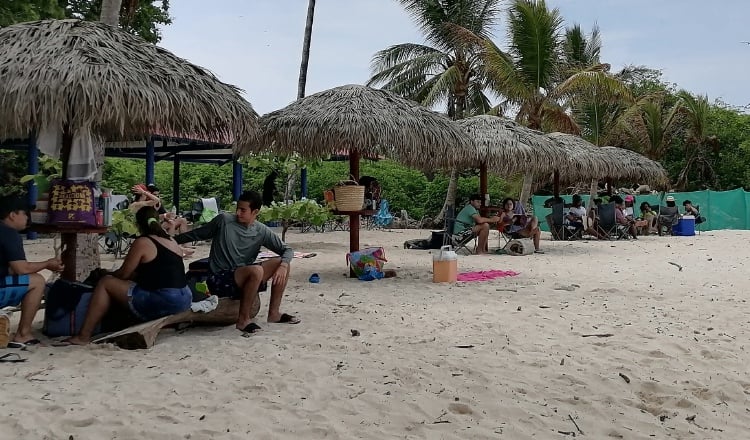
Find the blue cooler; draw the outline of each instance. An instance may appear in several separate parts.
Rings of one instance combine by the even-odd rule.
[[[695,218],[692,216],[685,216],[680,218],[677,224],[673,226],[672,231],[673,235],[682,236],[695,236]]]

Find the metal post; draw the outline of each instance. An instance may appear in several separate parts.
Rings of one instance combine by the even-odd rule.
[[[301,170],[301,175],[300,179],[301,185],[301,197],[303,198],[307,198],[308,196],[308,181],[307,177],[308,177],[307,169],[308,168],[304,167]]]
[[[173,204],[177,213],[180,213],[179,207],[180,195],[180,188],[179,184],[180,178],[180,156],[178,152],[174,157],[173,162]]]
[[[155,152],[155,148],[153,139],[150,136],[146,144],[146,174],[145,176],[146,184],[154,184]]]
[[[39,151],[36,144],[36,138],[33,134],[29,136],[28,145],[28,174],[35,175],[39,172],[39,159],[38,161]],[[38,196],[38,189],[34,180],[28,181],[28,187],[27,200],[29,206],[35,206]],[[32,240],[37,239],[37,233],[32,231],[27,231],[27,239]]]
[[[235,158],[232,163],[233,165],[233,200],[236,202],[239,198],[242,191],[243,175],[243,168],[241,163]]]

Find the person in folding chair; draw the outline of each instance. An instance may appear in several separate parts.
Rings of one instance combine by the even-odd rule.
[[[540,248],[541,231],[539,227],[538,220],[535,216],[530,216],[526,214],[520,202],[516,203],[512,198],[505,198],[502,204],[503,209],[499,215],[500,219],[498,226],[500,230],[505,232],[515,239],[520,238],[532,238],[534,243],[535,253],[543,254],[544,253]]]
[[[481,216],[479,210],[481,206],[482,196],[478,194],[474,194],[470,198],[468,202],[456,217],[452,232],[454,236],[460,234],[469,229],[477,236],[478,240],[476,254],[483,254],[488,252],[488,244],[490,224],[499,222],[500,218],[496,216],[486,217]]]
[[[569,226],[574,227],[576,231],[584,232],[598,239],[606,239],[606,236],[597,231],[593,224],[586,221],[586,209],[583,205],[582,197],[578,194],[572,196],[572,204],[565,218],[565,223]]]
[[[617,195],[610,199],[615,205],[615,220],[617,224],[627,230],[627,232],[633,239],[637,239],[637,228],[635,224],[635,220],[633,218],[626,216],[624,211],[625,205],[623,198]]]

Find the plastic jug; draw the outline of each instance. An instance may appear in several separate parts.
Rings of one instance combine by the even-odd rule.
[[[441,247],[439,251],[433,254],[433,283],[452,282],[457,282],[457,256],[456,252],[452,250],[451,246],[447,245]]]

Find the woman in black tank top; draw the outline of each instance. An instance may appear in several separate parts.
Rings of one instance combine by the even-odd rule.
[[[192,294],[187,284],[182,253],[179,246],[160,225],[157,210],[149,205],[138,210],[136,220],[141,236],[134,241],[121,267],[100,280],[96,287],[82,328],[79,334],[69,339],[70,343],[82,345],[89,343],[97,326],[109,309],[113,302],[128,307],[131,313],[141,320],[146,321],[185,311],[191,307]]]

